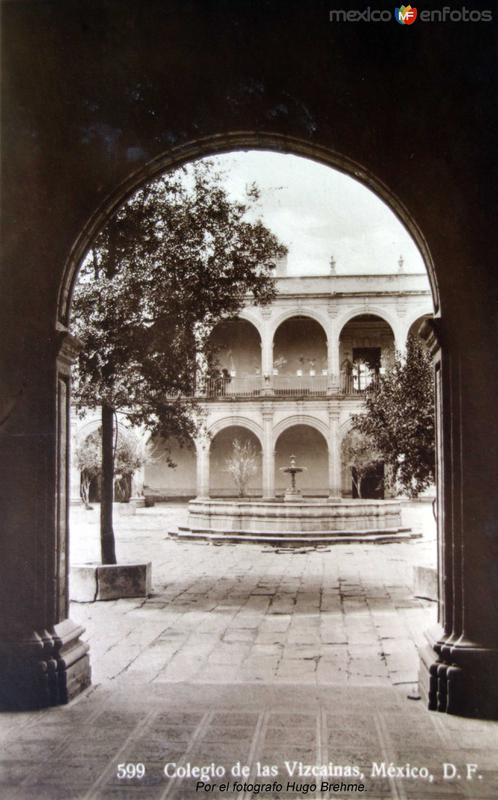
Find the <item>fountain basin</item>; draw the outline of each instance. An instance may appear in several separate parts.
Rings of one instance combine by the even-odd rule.
[[[301,498],[290,503],[275,501],[197,499],[190,501],[188,508],[189,514],[188,527],[193,530],[198,529],[218,531],[246,532],[279,532],[286,533],[366,531],[375,531],[401,528],[401,506],[398,500],[368,500],[314,501]]]
[[[264,544],[277,547],[302,547],[363,542],[383,544],[419,538],[422,534],[401,526],[401,508],[398,500],[363,500],[321,501],[305,500],[301,497],[291,502],[273,501],[196,499],[189,503],[189,525],[168,533],[175,540],[254,544]]]

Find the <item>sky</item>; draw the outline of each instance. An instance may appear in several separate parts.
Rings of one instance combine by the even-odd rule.
[[[258,212],[264,222],[289,249],[287,270],[290,275],[309,275],[330,274],[330,257],[335,258],[337,274],[376,274],[397,273],[400,256],[404,259],[403,270],[408,273],[427,271],[415,244],[404,227],[391,210],[371,191],[354,179],[335,170],[302,157],[265,151],[248,151],[218,155],[211,159],[226,175],[225,184],[232,198],[244,198],[245,187],[255,182],[261,190]]]

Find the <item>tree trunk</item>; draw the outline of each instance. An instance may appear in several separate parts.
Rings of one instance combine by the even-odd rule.
[[[81,481],[80,494],[84,504],[86,510],[90,510],[89,493],[91,481],[89,476],[86,470],[83,470],[81,474]]]
[[[101,491],[101,559],[103,564],[116,564],[115,541],[113,527],[114,471],[114,413],[112,407],[102,403],[101,411],[102,419],[102,468]]]

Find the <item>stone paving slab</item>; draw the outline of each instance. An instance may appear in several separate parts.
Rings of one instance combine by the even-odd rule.
[[[431,532],[422,541],[387,546],[361,545],[279,553],[272,549],[247,546],[180,544],[167,540],[166,531],[184,512],[181,507],[142,510],[135,516],[116,519],[118,556],[126,561],[149,560],[153,563],[153,595],[147,598],[72,605],[71,617],[85,626],[91,650],[94,686],[69,706],[32,713],[3,714],[0,718],[0,800],[90,800],[144,798],[155,800],[210,797],[318,798],[351,797],[351,793],[307,790],[313,776],[288,776],[285,762],[301,761],[305,764],[355,766],[364,773],[368,799],[433,800],[498,798],[498,724],[428,713],[420,702],[406,698],[415,689],[422,632],[435,620],[435,605],[412,597],[412,563],[429,563],[435,552]],[[195,779],[167,779],[163,766],[173,762],[178,765],[215,763],[227,769],[230,790],[195,791]],[[78,511],[73,520],[72,557],[78,562],[98,554],[97,512]],[[282,787],[263,793],[233,787],[235,776],[228,773],[238,761],[250,767],[250,781],[267,781],[257,774],[257,763],[276,767]],[[373,763],[426,766],[434,781],[371,774]],[[455,763],[464,776],[466,763],[478,763],[481,779],[442,780],[443,762]],[[145,764],[144,778],[117,778],[117,764]],[[302,788],[288,788],[295,780]]]
[[[408,700],[403,691],[390,687],[320,687],[265,685],[193,685],[185,682],[177,685],[163,683],[133,694],[105,685],[89,691],[72,705],[37,713],[4,714],[0,720],[0,736],[3,744],[0,765],[0,796],[9,800],[25,800],[33,798],[96,800],[103,798],[162,798],[233,797],[258,797],[252,790],[238,791],[233,788],[235,777],[229,774],[238,762],[251,768],[245,781],[260,784],[270,781],[261,775],[264,765],[278,769],[276,779],[283,787],[258,796],[302,798],[351,797],[351,793],[320,791],[320,779],[288,774],[294,761],[337,772],[326,779],[333,783],[347,779],[336,774],[355,767],[365,778],[351,778],[348,782],[365,782],[367,798],[395,798],[399,800],[496,799],[498,788],[498,722],[469,720],[430,713],[419,703]],[[224,768],[233,787],[227,791],[196,792],[196,779],[166,778],[163,767],[170,762],[178,766],[215,764]],[[390,764],[426,767],[433,780],[392,777],[371,773]],[[140,762],[146,766],[143,779],[118,779],[117,764]],[[444,781],[443,762],[455,764],[462,777]],[[467,762],[479,765],[472,781],[465,778]],[[301,785],[319,783],[310,795]],[[294,781],[301,789],[287,789]],[[47,726],[55,736],[46,738]],[[41,745],[34,752],[31,743]]]
[[[121,680],[131,684],[191,681],[195,683],[234,682],[306,683],[320,685],[337,684],[391,685],[415,683],[418,669],[417,647],[423,632],[434,620],[435,604],[413,598],[411,582],[413,561],[427,561],[433,534],[430,525],[424,541],[384,546],[360,545],[281,553],[249,545],[223,546],[180,544],[167,540],[166,531],[175,521],[180,524],[187,510],[181,504],[140,510],[135,517],[116,517],[117,555],[124,560],[152,560],[154,592],[147,600],[134,599],[95,604],[72,604],[71,616],[85,627],[91,645],[93,677],[98,682]],[[98,551],[98,514],[78,509],[73,512],[72,559],[85,561]],[[429,516],[428,508],[408,509],[417,527]]]

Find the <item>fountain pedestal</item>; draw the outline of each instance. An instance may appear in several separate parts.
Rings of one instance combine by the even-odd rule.
[[[296,474],[302,472],[307,468],[296,467],[296,459],[294,455],[291,455],[290,460],[290,467],[281,468],[281,471],[291,475],[291,486],[286,491],[284,497],[284,502],[298,502],[302,501],[302,495],[296,486]]]
[[[299,502],[303,500],[300,490],[294,488],[288,488],[284,495],[284,502]]]

